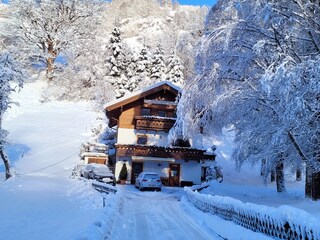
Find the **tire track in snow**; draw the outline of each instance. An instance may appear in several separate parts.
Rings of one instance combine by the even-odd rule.
[[[140,192],[132,186],[121,186],[124,198],[123,207],[121,212],[122,218],[122,223],[117,226],[114,226],[110,239],[115,240],[146,240],[150,239],[155,240],[174,240],[178,239],[189,240],[198,239],[196,240],[221,239],[220,237],[207,231],[195,221],[192,217],[185,213],[178,199],[174,198],[172,190],[168,191],[164,188],[164,192]]]

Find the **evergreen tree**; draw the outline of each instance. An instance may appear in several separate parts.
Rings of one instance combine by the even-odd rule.
[[[151,79],[153,83],[156,82],[166,79],[165,75],[166,71],[166,64],[165,66],[163,51],[160,45],[158,45],[155,50],[151,61]]]
[[[136,72],[139,73],[140,77],[142,75],[148,75],[150,71],[150,64],[151,66],[148,56],[148,51],[146,46],[144,46],[141,51],[137,61],[137,65]]]
[[[115,27],[112,32],[111,34],[109,51],[108,52],[111,56],[107,61],[107,66],[108,64],[109,71],[108,75],[111,76],[116,77],[120,77],[125,68],[125,49],[126,47],[124,43],[122,42],[120,29],[117,27]]]
[[[132,92],[136,88],[137,84],[135,79],[133,78],[135,69],[135,61],[131,52],[124,42],[122,41],[121,37],[121,33],[119,28],[116,26],[112,32],[112,35],[110,39],[110,43],[109,52],[111,56],[107,61],[107,63],[109,70],[109,80],[113,86],[114,84],[116,94],[116,98],[119,98],[123,96],[128,92]]]
[[[167,67],[167,80],[171,82],[176,84],[183,85],[184,83],[184,77],[183,70],[184,68],[179,57],[174,53],[172,53],[169,57]]]
[[[150,81],[150,73],[151,63],[149,57],[149,53],[147,47],[144,45],[140,52],[140,53],[136,62],[135,76],[134,77],[138,84],[142,83],[143,84],[148,84]]]
[[[127,180],[127,176],[128,174],[126,163],[123,163],[123,165],[119,175],[119,179],[122,180]]]

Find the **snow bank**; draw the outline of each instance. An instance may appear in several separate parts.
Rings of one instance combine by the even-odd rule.
[[[185,188],[186,193],[188,200],[194,204],[199,209],[205,212],[209,212],[222,218],[229,221],[232,221],[246,228],[280,239],[320,239],[320,222],[315,218],[306,212],[298,209],[287,206],[282,206],[278,208],[269,207],[250,203],[244,203],[238,200],[232,198],[202,194],[196,191],[194,192],[189,188]]]
[[[115,216],[119,215],[119,209],[121,206],[121,199],[122,193],[120,192],[121,193],[111,194],[113,193],[108,194],[102,193],[103,198],[105,203],[104,210],[96,219],[96,220],[89,225],[84,231],[80,232],[78,236],[74,238],[76,239],[74,240],[99,240],[110,239],[110,235],[112,227],[116,224],[114,223],[118,217]]]

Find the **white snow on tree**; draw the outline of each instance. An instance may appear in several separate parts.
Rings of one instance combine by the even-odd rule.
[[[169,56],[167,66],[167,80],[173,83],[177,84],[181,86],[184,84],[184,77],[183,70],[184,68],[179,57],[174,52]]]
[[[149,53],[147,47],[144,45],[139,54],[138,58],[136,62],[135,77],[139,83],[149,82],[150,72],[151,63],[149,57]]]
[[[284,175],[284,170],[298,171],[302,163],[306,164],[306,196],[320,196],[319,191],[313,195],[311,191],[312,178],[320,177],[318,143],[319,127],[319,86],[315,80],[320,77],[317,65],[319,54],[320,31],[318,25],[314,25],[314,21],[319,21],[320,6],[313,1],[309,0],[302,4],[298,1],[240,1],[218,1],[214,8],[209,13],[206,24],[206,33],[199,43],[196,67],[197,75],[192,83],[186,85],[178,107],[178,126],[182,126],[183,135],[187,137],[202,126],[206,126],[206,133],[219,134],[223,128],[232,126],[235,136],[235,150],[233,156],[239,167],[246,162],[253,164],[260,164],[262,160],[266,160],[268,172],[276,170],[277,174],[276,184],[278,192],[285,192]],[[312,189],[320,189],[319,184]]]
[[[141,73],[148,74],[150,71],[150,63],[148,55],[148,51],[146,46],[144,46],[141,50],[139,56],[137,60],[137,66],[136,71],[137,73]]]
[[[119,28],[115,27],[112,32],[112,37],[111,35],[110,41],[109,52],[111,53],[111,57],[107,60],[107,64],[109,69],[109,80],[115,88],[116,98],[119,98],[125,95],[126,93],[131,92],[137,87],[137,83],[138,79],[134,77],[135,73],[136,66],[136,62],[131,51],[121,39],[121,32]]]
[[[71,0],[60,1],[44,0],[39,1],[31,0],[11,0],[9,6],[9,17],[11,21],[8,21],[9,26],[5,28],[7,36],[14,47],[19,47],[21,57],[27,61],[31,60],[31,64],[36,64],[39,66],[43,66],[46,71],[48,80],[52,80],[55,76],[56,64],[56,58],[70,54],[78,55],[76,54],[83,49],[83,42],[87,42],[95,37],[96,31],[99,21],[99,17],[103,7],[101,0],[85,0],[81,1]]]
[[[159,44],[154,51],[151,61],[151,69],[150,73],[151,81],[154,83],[166,79],[166,72],[167,72],[165,63],[164,58],[164,54],[160,44]]]
[[[12,56],[5,52],[1,53],[0,51],[0,157],[3,161],[5,166],[6,172],[6,180],[12,176],[9,160],[4,151],[4,146],[7,133],[2,127],[3,115],[12,103],[10,97],[10,93],[22,87],[24,79],[24,75],[22,71],[21,67]]]

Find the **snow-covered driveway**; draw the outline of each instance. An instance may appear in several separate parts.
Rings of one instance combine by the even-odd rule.
[[[216,234],[199,225],[197,221],[185,212],[179,200],[184,189],[170,188],[163,187],[162,192],[157,192],[149,191],[141,192],[130,185],[118,186],[123,192],[123,201],[120,210],[121,219],[115,224],[110,239],[115,240],[123,240],[127,239],[134,240],[134,239],[139,240],[141,239],[146,240],[150,239],[155,240],[159,240],[180,239],[187,240],[198,239],[196,240],[221,239]]]

